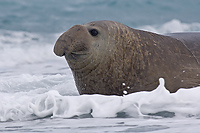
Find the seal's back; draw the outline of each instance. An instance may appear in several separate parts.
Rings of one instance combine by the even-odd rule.
[[[184,33],[174,33],[166,34],[166,35],[176,39],[182,42],[191,52],[195,57],[197,60],[198,64],[200,64],[200,32],[188,32]]]

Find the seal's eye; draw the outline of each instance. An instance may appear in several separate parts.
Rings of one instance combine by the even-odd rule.
[[[98,31],[96,29],[93,29],[89,30],[89,31],[92,36],[97,36],[98,35]]]

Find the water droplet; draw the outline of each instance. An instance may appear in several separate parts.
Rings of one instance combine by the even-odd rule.
[[[122,92],[125,94],[129,93],[125,90]]]

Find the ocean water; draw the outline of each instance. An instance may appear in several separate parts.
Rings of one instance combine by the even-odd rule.
[[[164,79],[159,79],[160,85],[154,91],[148,92],[142,92],[121,96],[87,95],[79,95],[75,86],[71,71],[64,58],[56,57],[53,52],[53,47],[58,37],[65,31],[75,24],[83,24],[91,21],[100,20],[112,20],[120,22],[134,28],[160,33],[192,31],[200,31],[200,20],[199,13],[200,1],[196,0],[170,0],[166,1],[150,0],[86,0],[47,0],[1,0],[0,3],[0,132],[87,132],[150,132],[169,133],[167,132],[186,133],[190,132],[197,133],[200,129],[200,87],[188,89],[180,89],[178,92],[170,94],[166,89],[164,85]]]

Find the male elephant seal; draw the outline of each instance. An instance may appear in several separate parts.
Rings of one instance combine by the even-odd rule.
[[[123,95],[123,91],[130,93],[141,91],[150,91],[154,89],[158,86],[158,79],[162,77],[165,79],[166,87],[170,92],[175,92],[180,88],[190,88],[200,85],[200,33],[178,33],[163,35],[161,35],[145,31],[133,29],[120,23],[112,21],[96,21],[81,25],[76,25],[71,28],[60,36],[55,44],[54,51],[56,55],[65,57],[73,73],[76,85],[80,94],[93,94],[116,95]]]

